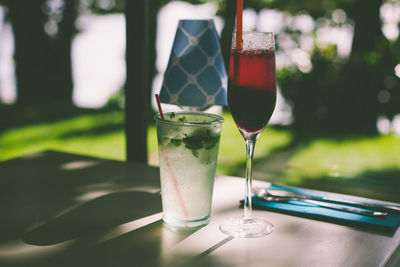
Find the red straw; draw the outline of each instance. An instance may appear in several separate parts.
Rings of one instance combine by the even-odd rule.
[[[168,157],[166,153],[165,152],[161,152],[160,155],[162,156],[165,163],[168,169],[171,176],[171,178],[173,181],[174,187],[177,194],[178,199],[183,213],[186,219],[187,217],[188,219],[189,215],[188,212],[184,204],[183,198],[180,192],[178,185],[177,178],[174,173],[170,164],[169,163]],[[158,109],[161,117],[163,121],[164,119],[164,115],[161,106],[161,104],[158,93],[157,95],[156,93],[155,96],[157,103]],[[186,227],[187,225],[185,222],[184,226]],[[163,148],[164,151],[167,148]]]
[[[155,94],[155,97],[157,102],[158,110],[160,114],[162,120],[164,120],[164,115],[162,110],[161,105],[160,99],[158,94]]]
[[[168,156],[167,156],[166,152],[159,153],[163,159],[165,163],[171,178],[173,182],[174,188],[177,195],[180,206],[184,216],[187,219],[189,216],[188,212],[185,206],[182,195],[180,191],[178,182],[173,170],[169,162]],[[163,145],[163,151],[165,151],[167,149],[165,145]],[[186,222],[185,224],[184,223],[185,227],[187,226]]]
[[[243,7],[243,0],[237,0],[237,9],[236,13],[237,17],[236,26],[237,26],[236,37],[236,48],[239,50],[241,50],[243,46],[242,31],[242,25]]]

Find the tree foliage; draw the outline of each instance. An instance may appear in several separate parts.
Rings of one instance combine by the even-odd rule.
[[[37,104],[43,104],[55,102],[72,103],[72,88],[71,47],[72,39],[76,31],[74,25],[77,14],[77,1],[74,0],[62,2],[54,6],[52,1],[38,0],[32,0],[28,1],[20,0],[4,0],[0,2],[8,8],[7,17],[11,23],[13,29],[15,44],[15,55],[17,86],[17,103],[22,105]]]
[[[393,41],[386,39],[381,30],[380,8],[384,1],[380,0],[343,0],[339,1],[327,0],[323,1],[315,0],[300,1],[290,0],[247,0],[245,6],[258,10],[265,8],[276,9],[293,14],[309,14],[317,21],[322,18],[328,19],[335,10],[340,9],[344,11],[354,28],[354,32],[350,57],[343,59],[338,58],[337,46],[319,47],[315,45],[311,55],[312,70],[308,72],[303,72],[296,68],[290,68],[286,67],[278,71],[278,81],[283,95],[292,107],[294,120],[294,128],[299,131],[312,131],[330,133],[344,132],[375,133],[377,118],[382,115],[391,118],[400,112],[399,100],[400,86],[398,79],[394,74],[394,68],[400,61],[399,40]],[[290,35],[293,40],[298,40],[299,32],[286,26],[282,34]],[[318,29],[318,22],[312,33],[314,40]]]

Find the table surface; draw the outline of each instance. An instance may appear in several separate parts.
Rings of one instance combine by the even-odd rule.
[[[139,164],[114,161],[52,151],[47,151],[0,163],[0,266],[400,266],[400,229],[390,236],[341,225],[266,211],[253,211],[254,215],[272,222],[275,227],[273,234],[261,238],[249,239],[229,237],[219,231],[218,226],[226,217],[243,215],[238,202],[244,195],[244,178],[221,176],[216,178],[213,198],[212,217],[210,224],[196,231],[174,232],[162,223],[161,203],[158,168]],[[255,185],[266,186],[265,182],[254,181]]]

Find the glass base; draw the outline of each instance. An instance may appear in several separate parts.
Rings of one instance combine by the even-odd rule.
[[[166,225],[170,228],[174,230],[185,230],[193,228],[199,228],[204,226],[208,224],[210,220],[210,216],[206,216],[206,217],[196,220],[181,220],[175,219],[168,217],[163,217],[163,220]]]
[[[250,238],[261,237],[272,233],[273,229],[274,228],[272,224],[268,222],[261,219],[255,218],[250,219],[236,218],[229,218],[224,221],[222,225],[219,227],[222,232],[228,235],[235,237]]]

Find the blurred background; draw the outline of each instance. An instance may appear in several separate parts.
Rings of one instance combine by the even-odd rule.
[[[244,0],[244,30],[273,31],[276,37],[277,84],[280,92],[277,106],[270,124],[258,140],[255,152],[254,177],[258,179],[278,183],[359,195],[385,200],[400,202],[400,40],[400,2],[396,0],[304,0]],[[0,0],[0,161],[44,150],[51,149],[125,161],[124,104],[124,88],[126,77],[125,53],[126,49],[125,0]],[[234,0],[195,0],[181,1],[151,0],[150,4],[153,17],[149,25],[154,31],[154,41],[151,47],[155,57],[151,62],[153,82],[148,94],[152,95],[160,90],[179,19],[198,19],[213,18],[221,39],[222,48],[226,50],[232,25],[228,23],[234,16]],[[244,176],[245,151],[242,139],[226,107],[219,111],[225,119],[220,148],[218,174]],[[148,132],[148,163],[158,165],[156,133],[151,116]],[[155,113],[155,100],[149,101]]]

